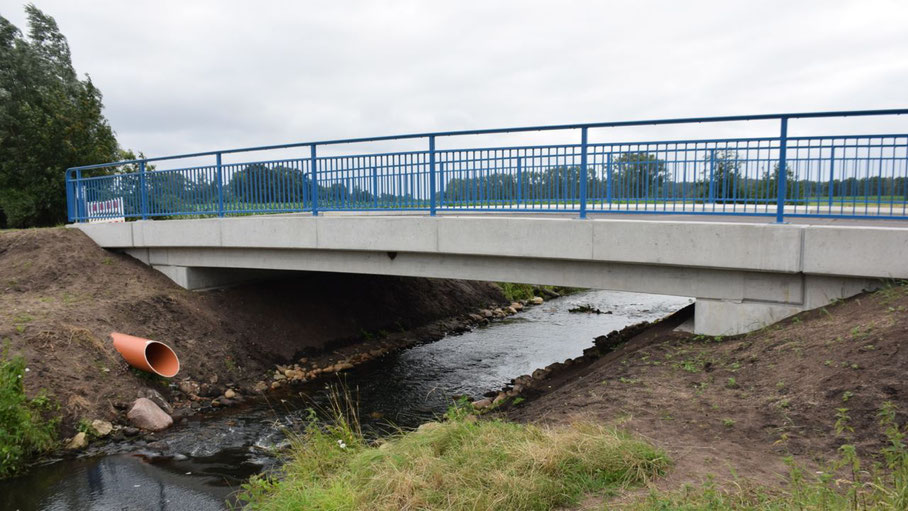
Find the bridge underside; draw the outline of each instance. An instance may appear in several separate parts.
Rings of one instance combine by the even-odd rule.
[[[696,297],[695,332],[708,335],[729,335],[751,331],[791,315],[876,286],[882,278],[908,278],[908,227],[856,227],[741,223],[515,217],[337,216],[277,216],[83,225],[78,226],[103,247],[121,249],[156,268],[187,289],[205,289],[261,277],[268,271],[315,271],[521,282]]]
[[[707,335],[729,335],[751,331],[805,310],[825,305],[836,299],[850,296],[876,287],[880,281],[871,279],[814,276],[801,274],[778,274],[733,270],[723,270],[596,262],[441,254],[385,252],[260,249],[145,248],[129,249],[125,252],[159,270],[185,289],[200,290],[227,286],[251,280],[266,278],[275,271],[314,271],[531,283],[696,297],[694,332]]]

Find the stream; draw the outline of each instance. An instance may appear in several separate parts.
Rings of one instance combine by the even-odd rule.
[[[140,440],[106,446],[106,455],[54,461],[31,469],[25,476],[0,482],[0,510],[218,510],[227,508],[240,484],[250,476],[279,465],[276,448],[287,444],[282,431],[306,416],[308,407],[325,405],[328,392],[325,382],[316,382],[299,388],[299,397],[257,401],[203,417],[193,417],[159,435],[151,445]],[[379,435],[396,427],[413,428],[444,413],[454,395],[481,396],[484,392],[500,389],[512,379],[552,363],[581,355],[583,350],[591,346],[594,338],[634,323],[659,319],[691,303],[689,298],[606,291],[587,291],[552,300],[476,329],[392,354],[369,366],[352,371],[344,382],[359,404],[360,416],[367,434]],[[611,314],[568,313],[569,308],[587,304]]]

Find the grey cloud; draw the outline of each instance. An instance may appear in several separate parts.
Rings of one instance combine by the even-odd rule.
[[[105,96],[106,113],[124,146],[156,155],[282,142],[423,131],[646,118],[906,106],[904,84],[908,82],[908,4],[900,1],[634,2],[387,2],[169,1],[151,2],[36,0],[39,7],[55,17],[70,42],[77,71],[90,74]],[[718,128],[668,128],[617,130],[593,136],[625,138],[715,132]],[[832,124],[851,131],[873,130],[893,123],[866,121]],[[5,1],[2,14],[24,29],[21,4]],[[775,127],[753,122],[741,128],[748,133],[766,133]],[[563,141],[575,135],[551,133],[546,140]],[[511,138],[540,141],[540,136],[527,135]]]

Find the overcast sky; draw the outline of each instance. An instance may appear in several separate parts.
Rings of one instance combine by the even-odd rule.
[[[583,2],[405,1],[320,2],[234,1],[107,1],[35,0],[37,6],[55,18],[70,44],[77,72],[89,75],[104,94],[105,112],[122,145],[153,156],[230,147],[409,132],[596,121],[774,112],[908,107],[908,0]],[[0,13],[26,32],[22,1],[0,0]],[[907,131],[908,117],[893,123],[858,122],[841,129]],[[596,138],[658,135],[656,130],[646,132],[596,132]],[[744,131],[778,128],[750,124]],[[792,129],[808,129],[809,122]]]

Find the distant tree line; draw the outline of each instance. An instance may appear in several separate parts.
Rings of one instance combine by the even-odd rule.
[[[215,166],[197,169],[149,172],[145,174],[145,203],[149,214],[191,213],[210,214],[217,210],[220,195],[225,211],[240,211],[247,207],[252,210],[271,209],[299,210],[311,207],[312,183],[308,172],[283,164],[255,163],[241,166],[237,171],[237,165],[224,165],[222,172],[222,184],[219,190]],[[376,204],[410,205],[417,202],[413,192],[404,189],[395,193],[384,192],[377,195],[351,178],[337,179],[321,178],[317,187],[319,205],[323,208],[355,207],[364,208]],[[102,201],[123,197],[127,216],[141,214],[142,197],[141,177],[135,173],[118,175],[94,188],[87,182],[88,200]]]
[[[689,175],[670,175],[667,162],[648,152],[627,152],[619,154],[612,162],[610,170],[602,163],[587,166],[587,198],[622,200],[653,200],[683,198],[707,201],[728,201],[732,200],[771,201],[778,197],[778,163],[756,176],[747,175],[743,170],[744,162],[732,151],[718,151],[708,160],[701,160]],[[462,176],[446,180],[440,198],[449,203],[480,201],[543,201],[553,197],[562,200],[577,200],[580,196],[581,171],[580,166],[555,166],[522,168],[518,174],[515,166],[506,170],[480,170],[454,171]],[[828,180],[798,179],[789,165],[786,171],[786,197],[791,200],[819,197],[838,197],[872,196],[901,197],[908,201],[908,177],[887,177],[875,176]]]

